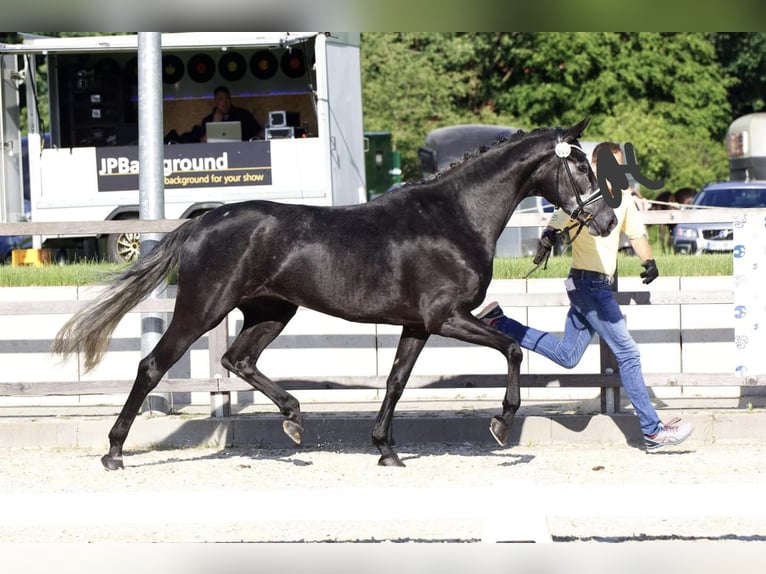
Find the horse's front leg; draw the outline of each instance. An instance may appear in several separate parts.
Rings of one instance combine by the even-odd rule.
[[[502,404],[503,410],[502,415],[496,416],[491,419],[490,426],[490,432],[498,443],[503,446],[507,445],[509,433],[513,419],[520,406],[520,387],[519,383],[520,375],[520,368],[523,356],[521,349],[517,342],[512,339],[512,342],[507,349],[508,369],[508,378],[506,390]]]
[[[402,395],[414,365],[429,336],[426,331],[415,331],[405,327],[402,332],[398,345],[393,365],[387,380],[386,392],[372,432],[372,442],[379,450],[381,454],[378,464],[382,466],[405,466],[393,450],[392,445],[393,441],[391,426],[395,408]]]

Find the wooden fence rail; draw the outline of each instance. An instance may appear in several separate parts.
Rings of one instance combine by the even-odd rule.
[[[158,386],[155,392],[205,392],[217,395],[253,389],[247,383],[226,373],[214,377],[214,373],[221,373],[220,358],[228,345],[229,328],[227,319],[208,334],[208,355],[211,377],[205,378],[165,379]],[[118,394],[128,392],[133,382],[128,380],[0,382],[0,396],[31,397],[35,396],[68,395]],[[619,407],[619,375],[607,373],[603,363],[599,373],[523,374],[521,380],[522,387],[555,388],[597,388],[601,389],[602,411],[613,412]],[[733,292],[725,290],[705,291],[628,291],[615,293],[620,305],[670,305],[731,304]],[[733,373],[645,373],[647,386],[752,386],[766,384],[766,377],[751,376],[744,378],[738,377]],[[275,378],[287,390],[364,389],[385,389],[386,376],[325,376],[310,377]],[[448,389],[505,387],[506,377],[501,374],[461,374],[453,376],[413,376],[408,386],[412,388],[431,388]],[[0,301],[0,316],[55,315],[74,313],[88,302],[86,301]],[[519,293],[513,295],[515,307],[565,307],[568,303],[565,293]],[[174,298],[144,300],[130,313],[160,313],[173,312]],[[211,403],[219,404],[221,396],[211,397]]]
[[[229,336],[228,319],[208,334],[208,348],[210,376],[206,378],[165,379],[158,385],[156,392],[208,392],[218,397],[210,403],[219,404],[219,396],[235,391],[253,390],[248,384],[221,371],[220,358],[228,346]],[[46,222],[0,223],[0,235],[57,235],[115,233],[125,231],[150,232],[167,232],[182,224],[182,220],[121,220],[113,221],[60,223]],[[618,408],[620,383],[618,374],[609,374],[610,358],[603,354],[599,373],[523,374],[520,383],[525,387],[593,387],[601,389],[602,411],[613,412]],[[129,392],[133,378],[126,380],[0,382],[0,396],[26,397],[60,395],[115,394]],[[686,305],[731,304],[734,298],[731,290],[714,289],[688,291],[627,291],[615,293],[620,305]],[[766,376],[737,377],[735,373],[717,373],[644,373],[648,386],[750,386],[766,384]],[[324,376],[314,377],[274,378],[288,390],[313,389],[385,389],[385,376]],[[504,387],[507,379],[503,374],[462,374],[454,376],[413,376],[408,386],[412,388],[446,388],[451,389]],[[30,301],[0,301],[0,316],[73,314],[88,301]],[[740,211],[717,209],[701,211],[684,210],[648,212],[644,214],[646,223],[665,223],[731,221]],[[563,289],[555,293],[513,293],[513,305],[517,307],[568,307],[568,298]],[[174,298],[147,299],[133,309],[130,313],[169,313],[173,311]],[[549,214],[515,214],[509,225],[522,227],[546,225]]]

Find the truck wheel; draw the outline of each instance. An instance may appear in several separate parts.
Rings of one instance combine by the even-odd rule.
[[[123,263],[135,261],[139,257],[140,249],[140,233],[132,232],[121,233],[108,235],[106,244],[107,250],[107,254],[109,261],[116,263]]]

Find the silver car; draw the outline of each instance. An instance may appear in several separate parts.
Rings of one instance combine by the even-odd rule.
[[[675,226],[672,237],[674,252],[689,254],[714,253],[732,252],[734,245],[733,226],[729,223],[680,223]],[[766,208],[766,181],[734,181],[710,184],[704,187],[697,195],[691,205],[696,206],[718,207],[739,209],[756,208]]]

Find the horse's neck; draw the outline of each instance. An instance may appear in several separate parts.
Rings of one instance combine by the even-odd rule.
[[[524,168],[522,164],[513,162],[512,167],[490,176],[483,175],[489,170],[483,170],[479,166],[471,172],[471,193],[458,193],[459,200],[463,206],[467,221],[482,237],[492,250],[514,211],[527,194],[523,184],[531,171]]]

